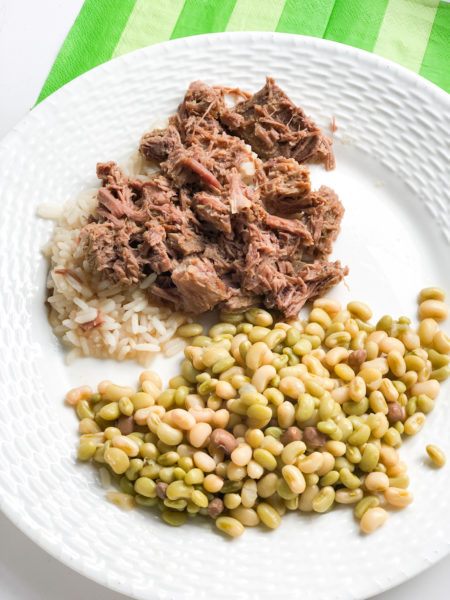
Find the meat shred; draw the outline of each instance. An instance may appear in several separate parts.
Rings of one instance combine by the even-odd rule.
[[[97,196],[97,207],[88,224],[81,230],[80,239],[89,267],[114,283],[136,285],[154,271],[158,276],[148,292],[152,299],[169,304],[188,313],[201,313],[218,306],[230,312],[260,305],[279,310],[287,317],[294,317],[308,299],[320,295],[343,279],[349,269],[327,259],[339,232],[344,209],[335,192],[324,186],[312,192],[307,161],[323,162],[327,169],[335,165],[330,141],[269,77],[264,88],[252,96],[237,90],[232,91],[243,99],[232,108],[226,107],[225,96],[230,90],[197,82],[191,84],[181,104],[166,129],[157,129],[143,135],[139,149],[142,157],[160,163],[160,172],[148,181],[128,177],[115,162],[98,163],[97,174],[102,183]],[[99,318],[86,325],[93,328],[101,323]]]

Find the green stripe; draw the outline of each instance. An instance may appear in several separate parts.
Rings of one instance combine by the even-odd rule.
[[[184,4],[184,0],[157,1],[141,0],[137,0],[135,7],[128,20],[119,42],[114,50],[113,57],[115,57],[140,48],[160,42],[169,40],[173,30]]]
[[[136,0],[86,0],[62,47],[42,89],[37,102],[38,103],[66,83],[90,69],[110,59],[130,14],[134,7]]]
[[[450,93],[450,4],[442,1],[438,7],[429,39],[420,70],[420,74],[430,80]]]
[[[200,34],[226,31],[225,30],[231,14],[237,0],[186,0],[185,4],[182,10],[171,36],[171,39]]]
[[[318,37],[322,37],[326,29],[329,18],[333,9],[334,0],[287,0],[276,29],[277,32],[288,33],[294,33]]]
[[[394,61],[416,72],[420,69],[432,26],[436,13],[439,0],[422,0],[418,2],[414,0],[389,0],[389,2],[374,50],[375,53]]]
[[[236,4],[227,26],[226,31],[274,31],[279,20],[285,4],[285,0],[237,0]]]
[[[386,11],[388,0],[336,0],[335,5],[325,32],[324,38],[357,47],[368,51],[372,51],[376,42],[381,24]]]

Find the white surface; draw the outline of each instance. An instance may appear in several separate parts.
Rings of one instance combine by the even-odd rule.
[[[2,517],[0,522],[1,530],[1,588],[0,595],[1,599],[18,598],[30,599],[39,598],[53,599],[60,598],[91,598],[115,600],[123,597],[100,587],[70,571],[40,550]],[[405,598],[420,598],[432,593],[435,600],[447,598],[446,590],[449,582],[445,567],[449,565],[448,558],[430,571],[392,591],[379,596],[380,600],[401,600]],[[414,561],[415,555],[406,545],[400,553],[400,563]],[[73,418],[65,412],[62,418],[70,433],[74,427]],[[19,98],[8,107],[3,105],[4,99],[2,94],[1,103],[2,113],[14,109],[11,105],[20,104]],[[342,154],[342,166],[350,167],[353,158],[350,153],[347,160]],[[101,515],[104,507],[100,498],[95,498],[95,506]],[[341,245],[337,252],[341,258],[346,259],[345,247]],[[416,221],[412,230],[421,237]],[[392,520],[387,527],[395,527],[399,519]],[[32,104],[40,89],[40,83],[32,99],[29,103]],[[265,536],[266,545],[273,542],[273,538]],[[84,481],[85,472],[80,474],[79,484]],[[157,586],[158,592],[163,592],[163,583]],[[280,531],[286,533],[286,523]],[[398,216],[400,218],[403,209],[399,209]],[[354,258],[349,257],[352,267]],[[69,442],[71,444],[72,438],[69,432]],[[3,88],[3,76],[0,82]],[[111,513],[115,519],[117,513]],[[418,523],[414,523],[413,532]],[[204,535],[204,529],[198,532]],[[392,192],[387,192],[387,199]],[[360,186],[365,183],[360,180]],[[392,306],[392,300],[387,304]],[[337,187],[336,182],[330,181]],[[219,538],[213,537],[216,542]],[[73,449],[69,448],[69,454]]]
[[[35,103],[45,80],[61,46],[83,3],[81,0],[0,0],[0,138],[20,119],[25,115]]]

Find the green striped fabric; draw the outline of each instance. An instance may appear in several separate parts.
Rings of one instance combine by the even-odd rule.
[[[369,51],[394,61],[416,72],[450,92],[450,3],[441,0],[86,0],[58,55],[39,96],[38,102],[78,75],[112,58],[145,46],[172,39],[199,34],[228,31],[273,31],[314,36],[343,43]]]

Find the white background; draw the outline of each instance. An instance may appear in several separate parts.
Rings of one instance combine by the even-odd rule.
[[[82,0],[0,0],[0,138],[15,125],[33,106],[60,47],[82,5]],[[2,515],[0,515],[0,600],[125,600],[125,596],[110,591],[77,574],[49,556],[32,542]],[[377,596],[372,600],[419,600],[428,596],[436,600],[448,600],[450,579],[450,556],[419,576],[392,590]],[[404,560],[408,561],[408,549],[404,548]],[[351,568],[357,568],[357,556]]]

